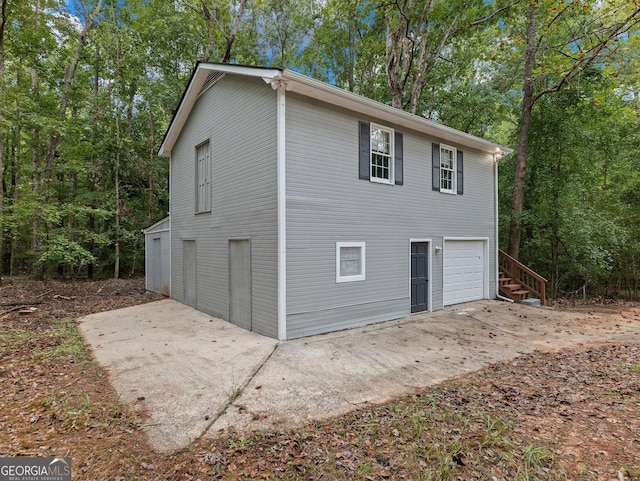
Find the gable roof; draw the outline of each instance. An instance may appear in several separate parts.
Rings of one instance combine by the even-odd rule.
[[[387,105],[314,79],[287,69],[268,68],[228,64],[198,62],[187,85],[158,152],[160,156],[169,157],[172,149],[200,93],[210,85],[226,74],[232,74],[257,78],[261,78],[275,89],[280,82],[285,81],[287,90],[384,121],[427,134],[438,139],[479,150],[491,154],[503,154],[512,152],[512,149]]]

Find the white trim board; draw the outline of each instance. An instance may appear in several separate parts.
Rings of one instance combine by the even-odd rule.
[[[287,300],[286,251],[287,247],[286,234],[286,147],[285,143],[286,129],[286,86],[284,82],[280,82],[277,87],[277,206],[278,254],[277,258],[278,265],[277,269],[278,281],[278,306],[277,310],[278,314],[277,322],[278,328],[278,340],[286,340],[287,336],[287,328],[286,324],[287,310]]]

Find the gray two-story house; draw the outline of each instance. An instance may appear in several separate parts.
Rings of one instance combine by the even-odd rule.
[[[170,294],[174,299],[253,331],[279,339],[289,339],[404,317],[414,312],[437,310],[452,304],[496,297],[497,157],[510,149],[388,106],[288,70],[200,62],[195,69],[160,148],[160,156],[170,157],[170,268]]]

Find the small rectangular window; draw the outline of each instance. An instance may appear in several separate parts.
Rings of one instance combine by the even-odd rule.
[[[206,142],[197,146],[196,151],[196,213],[207,212],[211,211],[211,163],[209,147],[209,141]]]
[[[443,192],[456,193],[456,149],[444,145],[440,145],[440,191]]]
[[[393,130],[371,124],[370,133],[370,180],[385,183],[393,183],[393,171],[394,167],[393,162],[394,158],[393,145],[394,134]]]
[[[336,242],[336,283],[365,280],[365,242]]]

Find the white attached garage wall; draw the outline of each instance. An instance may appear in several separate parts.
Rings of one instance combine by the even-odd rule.
[[[443,249],[443,305],[445,306],[489,298],[489,270],[488,239],[445,239]]]

